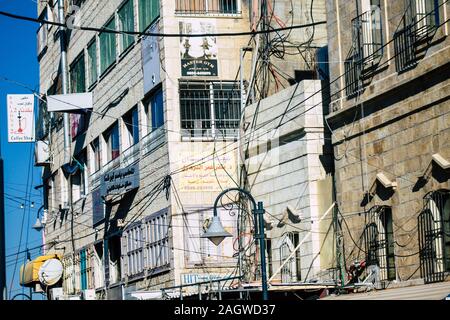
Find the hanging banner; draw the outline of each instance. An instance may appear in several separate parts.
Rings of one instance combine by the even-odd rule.
[[[142,39],[142,61],[144,89],[144,95],[150,91],[157,85],[161,82],[160,69],[160,56],[158,41],[158,37],[147,36]],[[150,33],[157,33],[159,29],[158,23],[155,23],[149,30]]]
[[[217,39],[213,36],[206,36],[204,37],[183,37],[180,39],[181,69],[182,76],[218,76],[217,57]],[[206,21],[192,20],[194,21],[185,22],[181,21],[179,24],[181,34],[206,34],[215,32],[215,25],[211,22]]]
[[[34,95],[30,94],[26,95],[16,95],[12,94],[7,96],[8,124],[8,142],[15,143],[35,142],[34,131]]]

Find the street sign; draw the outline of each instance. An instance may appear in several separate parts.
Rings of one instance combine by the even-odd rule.
[[[8,142],[13,143],[20,143],[33,142],[35,141],[34,132],[34,95],[30,94],[20,95],[13,94],[7,95],[8,127]]]

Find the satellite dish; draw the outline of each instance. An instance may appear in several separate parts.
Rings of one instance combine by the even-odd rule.
[[[42,284],[46,286],[51,286],[55,284],[61,279],[63,271],[63,267],[61,262],[57,259],[52,259],[45,261],[40,268],[38,273],[39,279]]]

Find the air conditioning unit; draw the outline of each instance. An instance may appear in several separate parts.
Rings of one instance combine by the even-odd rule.
[[[81,299],[84,300],[96,300],[96,294],[94,289],[89,289],[85,290],[82,290],[81,293]]]
[[[64,300],[63,289],[62,287],[57,287],[59,288],[54,288],[50,289],[50,294],[51,300]]]

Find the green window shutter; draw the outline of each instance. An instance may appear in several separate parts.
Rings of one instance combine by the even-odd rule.
[[[97,45],[95,39],[89,46],[87,50],[88,52],[88,59],[89,79],[89,85],[91,85],[96,82],[98,76],[97,65]]]
[[[100,63],[101,73],[105,72],[108,67],[112,65],[115,61],[116,57],[116,35],[113,33],[108,33],[104,32],[106,33],[101,33],[99,37],[100,41]],[[115,21],[113,18],[104,28],[111,30],[115,30]]]
[[[139,0],[139,31],[142,32],[146,30],[150,25],[159,15],[159,0]]]
[[[133,1],[129,0],[122,6],[118,12],[120,26],[119,29],[125,31],[134,31],[134,10]],[[134,41],[134,35],[121,34],[121,46],[122,52],[126,50]]]

